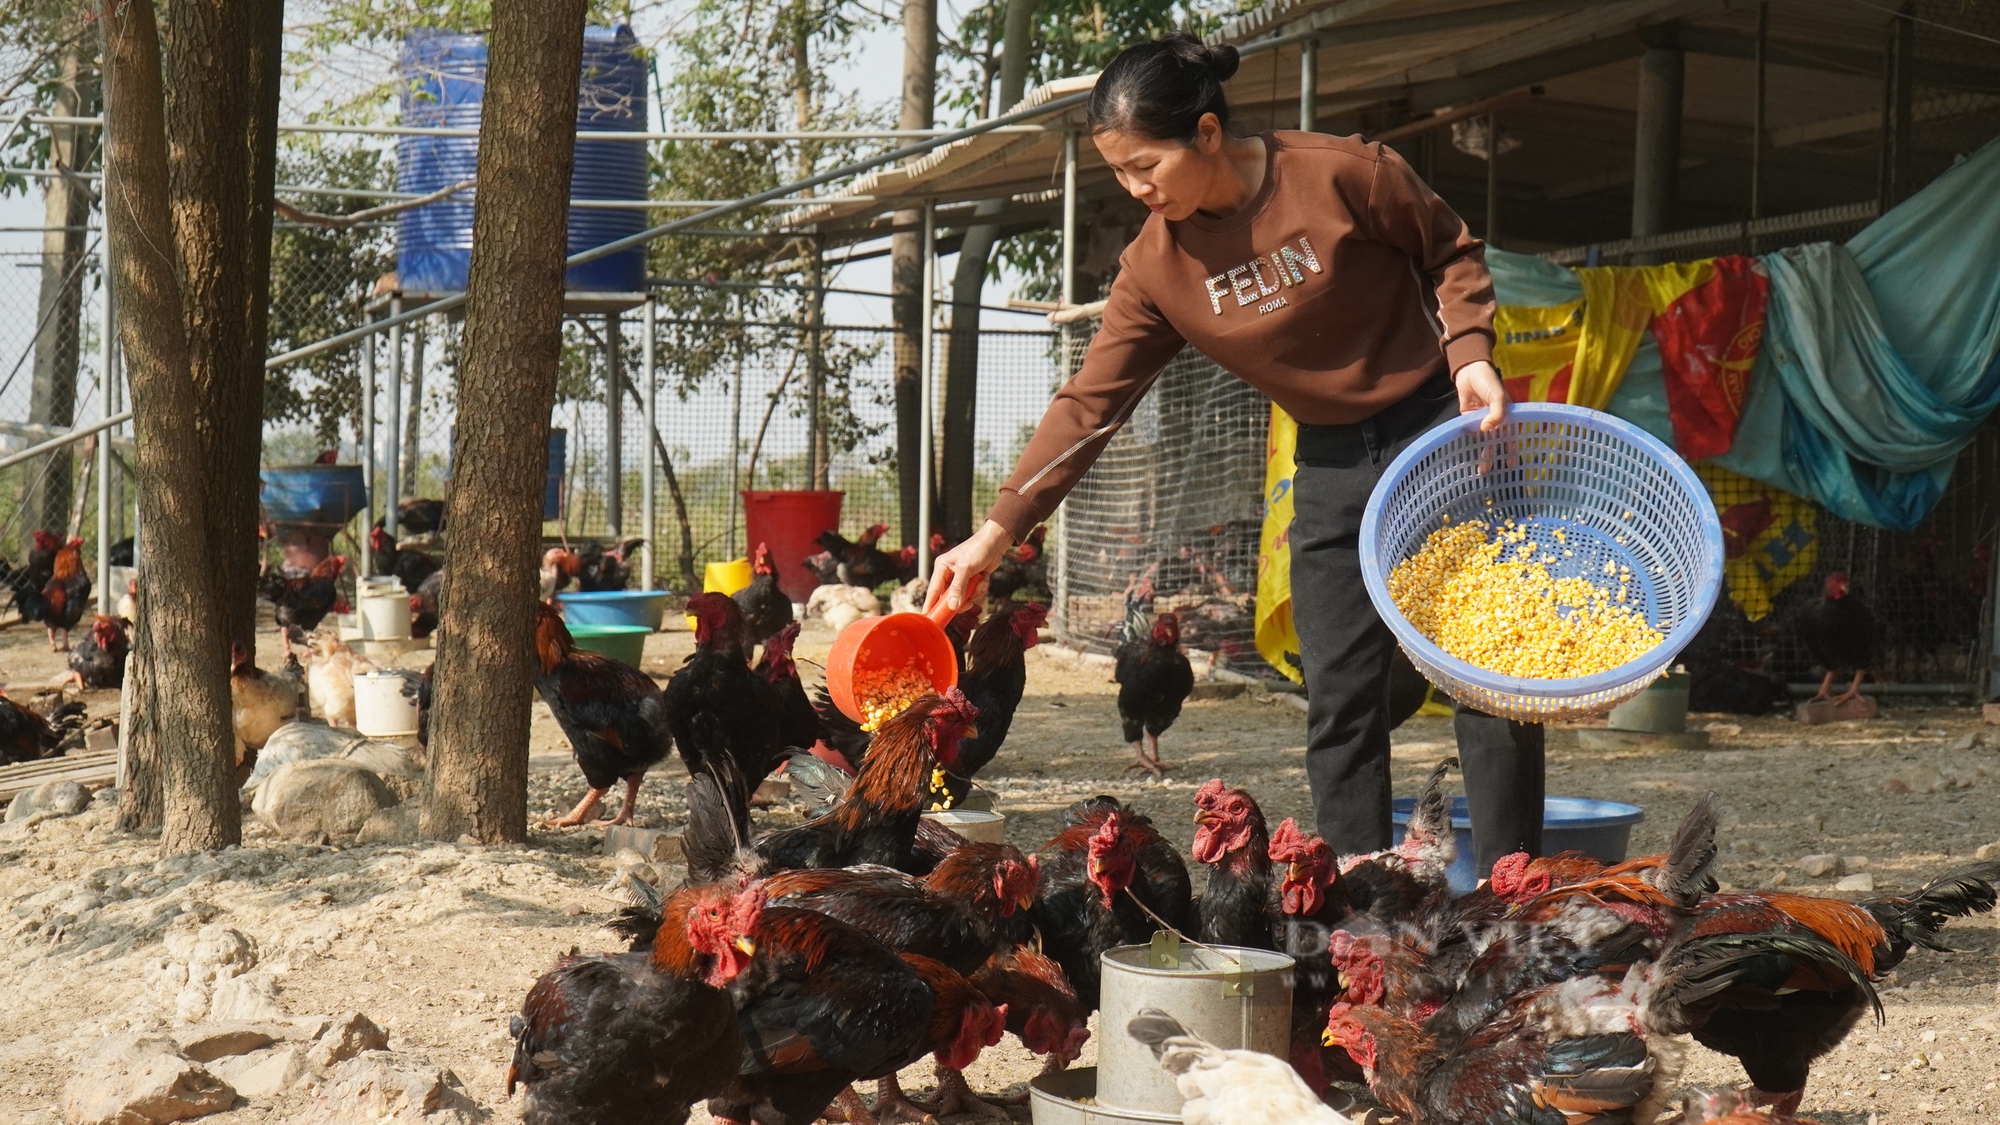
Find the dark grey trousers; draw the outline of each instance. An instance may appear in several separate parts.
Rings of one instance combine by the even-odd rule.
[[[1292,598],[1308,700],[1307,765],[1319,833],[1344,855],[1388,847],[1392,836],[1389,732],[1386,719],[1388,665],[1395,641],[1368,598],[1361,575],[1358,535],[1369,494],[1387,465],[1415,438],[1457,411],[1456,393],[1442,374],[1372,419],[1350,425],[1299,426],[1293,521],[1290,532]],[[1460,705],[1454,722],[1481,877],[1497,858],[1517,850],[1540,855],[1545,784],[1544,731],[1540,725],[1513,723]]]

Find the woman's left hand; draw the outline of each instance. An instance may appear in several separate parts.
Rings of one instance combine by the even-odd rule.
[[[1453,380],[1458,393],[1461,414],[1484,410],[1488,413],[1480,427],[1482,432],[1490,432],[1504,421],[1509,404],[1508,396],[1498,372],[1489,361],[1477,360],[1465,364],[1454,373]]]

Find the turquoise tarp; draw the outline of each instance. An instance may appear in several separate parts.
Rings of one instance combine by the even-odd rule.
[[[1772,281],[1764,342],[1732,451],[1716,462],[1748,476],[1813,499],[1844,518],[1888,528],[1914,527],[1936,502],[1958,452],[2000,400],[2000,207],[1991,202],[2000,186],[2000,143],[1994,141],[1839,247],[1825,242],[1787,249],[1761,258]],[[1489,252],[1500,302],[1519,305],[1557,305],[1582,295],[1575,273],[1537,257]],[[1657,346],[1649,335],[1642,344],[1608,410],[1672,442]]]

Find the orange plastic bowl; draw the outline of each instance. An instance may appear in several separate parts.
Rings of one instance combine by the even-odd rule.
[[[941,694],[958,683],[957,655],[942,627],[956,615],[942,604],[931,614],[905,612],[859,619],[843,630],[833,642],[825,667],[829,698],[842,713],[859,723],[864,717],[853,686],[859,673],[915,667],[931,681],[933,691]]]

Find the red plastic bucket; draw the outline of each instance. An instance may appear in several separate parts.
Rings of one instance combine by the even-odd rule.
[[[768,544],[781,590],[795,603],[806,603],[818,581],[802,564],[805,558],[822,550],[815,539],[823,532],[838,529],[844,491],[747,491],[741,493],[744,505],[748,554],[760,543]]]

